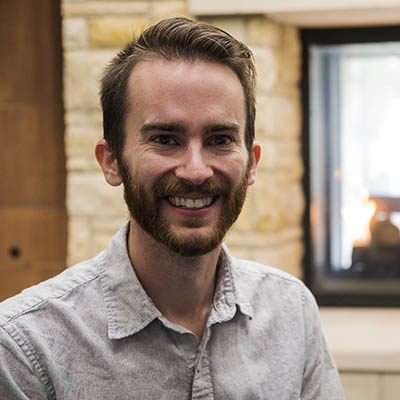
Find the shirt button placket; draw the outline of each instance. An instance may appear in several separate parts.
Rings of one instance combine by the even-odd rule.
[[[213,400],[214,398],[210,367],[209,359],[206,350],[204,351],[195,371],[193,382],[192,391],[192,400],[202,399]]]

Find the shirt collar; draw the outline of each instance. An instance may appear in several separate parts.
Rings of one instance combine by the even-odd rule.
[[[231,254],[225,244],[222,244],[221,252],[218,264],[218,278],[214,298],[213,308],[215,311],[217,316],[215,322],[221,322],[229,320],[233,318],[237,310],[251,318],[253,315],[253,311],[245,291],[241,290],[240,282],[240,278],[237,273],[236,268],[237,261]]]
[[[133,334],[141,330],[155,319],[161,316],[161,314],[149,297],[140,283],[129,259],[127,247],[127,236],[129,228],[129,222],[126,222],[120,230],[112,239],[102,256],[100,264],[101,272],[101,280],[107,315],[108,321],[108,335],[110,339],[119,339]]]
[[[120,339],[136,333],[143,329],[157,318],[163,320],[163,316],[149,297],[140,283],[128,256],[127,243],[127,236],[130,222],[126,222],[120,230],[112,239],[105,251],[101,254],[99,266],[101,270],[101,282],[108,321],[108,335],[110,339]],[[218,278],[213,305],[208,323],[210,325],[217,322],[222,322],[232,319],[238,310],[252,318],[252,307],[238,289],[237,277],[234,271],[235,260],[225,245],[222,245],[218,266]]]

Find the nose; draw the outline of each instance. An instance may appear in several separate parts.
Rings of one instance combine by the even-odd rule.
[[[214,172],[206,156],[205,151],[200,143],[196,143],[188,145],[183,154],[175,171],[175,176],[179,179],[185,180],[195,185],[199,185],[203,183],[212,176],[213,176]]]

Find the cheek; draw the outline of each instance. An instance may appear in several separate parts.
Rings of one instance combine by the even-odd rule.
[[[245,175],[248,168],[248,158],[246,157],[241,157],[229,163],[227,162],[225,167],[226,175],[235,187],[239,185],[242,181]]]
[[[163,179],[172,176],[169,172],[173,169],[168,165],[168,162],[158,157],[148,157],[140,160],[137,166],[137,176],[140,180],[143,186],[149,188],[153,187],[157,183],[163,180]]]

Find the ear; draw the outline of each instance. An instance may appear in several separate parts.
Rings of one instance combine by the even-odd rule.
[[[95,155],[98,162],[103,172],[105,179],[107,183],[113,186],[119,186],[122,182],[119,172],[118,164],[116,159],[110,149],[106,140],[102,139],[96,144],[95,151]]]
[[[256,168],[260,158],[261,154],[261,146],[258,142],[254,142],[250,154],[250,167],[248,181],[248,186],[252,185],[255,181],[256,173]]]

